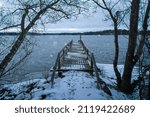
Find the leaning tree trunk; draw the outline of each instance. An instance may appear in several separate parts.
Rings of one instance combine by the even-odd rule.
[[[42,15],[50,8],[58,2],[60,1],[58,0],[53,3],[49,5],[48,5],[44,8],[39,11],[27,26],[25,29],[25,20],[28,14],[29,10],[27,9],[25,9],[25,13],[22,15],[21,26],[21,31],[22,31],[14,44],[10,50],[10,51],[5,57],[0,64],[0,77],[2,77],[5,70],[7,66],[13,58],[16,53],[25,39],[26,36],[29,31],[34,25],[35,23],[40,17]]]
[[[131,81],[131,77],[133,68],[135,64],[135,59],[134,55],[136,47],[137,40],[138,30],[138,24],[139,12],[139,8],[140,0],[132,0],[131,10],[130,21],[130,29],[129,38],[128,47],[126,55],[124,70],[122,78],[121,89],[122,91],[126,93],[130,93],[132,92]]]
[[[21,25],[21,31],[22,31],[16,41],[11,48],[9,52],[4,58],[0,64],[0,77],[2,77],[5,70],[7,66],[14,56],[23,42],[28,31],[27,29],[26,31],[24,27],[25,23],[25,19],[28,13],[28,9],[25,9],[25,11],[23,15],[22,14]]]
[[[3,73],[5,69],[9,63],[12,59],[13,57],[16,53],[18,49],[21,45],[25,38],[26,33],[25,35],[25,33],[21,33],[17,40],[12,47],[10,51],[5,57],[1,63],[0,66],[0,77],[3,76]]]

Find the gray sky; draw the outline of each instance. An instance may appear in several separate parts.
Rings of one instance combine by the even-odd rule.
[[[88,17],[89,16],[85,16],[81,15],[77,18],[79,19],[73,20],[74,19],[70,20],[63,20],[59,22],[58,22],[55,24],[47,24],[45,30],[47,32],[76,32],[91,31],[97,31],[102,30],[111,29],[113,28],[110,23],[111,22],[105,22],[104,19],[104,15],[100,9],[99,10],[97,13],[95,13]],[[3,4],[2,0],[0,2],[0,6],[4,5]],[[13,31],[13,30],[14,29],[10,30]]]
[[[89,16],[79,16],[77,20],[64,20],[59,22],[55,24],[49,24],[46,26],[46,30],[48,30],[54,32],[60,31],[63,32],[76,32],[91,31],[96,31],[100,30],[111,29],[113,28],[110,23],[111,22],[105,22],[104,20],[104,16],[102,12],[100,10],[99,12],[92,15],[88,17]]]

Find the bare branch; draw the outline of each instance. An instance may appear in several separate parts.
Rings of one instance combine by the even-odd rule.
[[[25,26],[25,19],[28,14],[29,10],[27,9],[25,9],[25,12],[22,17],[21,24],[21,28],[22,32],[24,32]]]
[[[12,66],[10,67],[12,68],[10,68],[4,72],[3,72],[2,76],[6,76],[8,72],[12,71],[13,70],[23,62],[31,53],[30,51],[29,53],[28,53],[16,63]]]
[[[119,0],[110,8],[112,9],[121,1]]]
[[[52,7],[50,7],[51,9],[55,11],[60,12],[66,16],[68,19],[69,17],[68,16],[70,15],[63,10],[64,9],[59,9]]]
[[[15,24],[17,25],[13,25],[5,27],[1,29],[0,30],[1,31],[8,29],[14,28],[17,27],[18,27],[22,24]]]
[[[103,6],[99,3],[97,2],[99,1],[93,0],[92,0],[94,3],[103,9],[107,10],[107,8]]]

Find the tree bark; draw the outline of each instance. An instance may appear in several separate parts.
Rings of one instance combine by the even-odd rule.
[[[115,32],[114,36],[115,50],[115,55],[114,59],[113,64],[114,71],[117,78],[117,87],[120,88],[121,86],[121,75],[119,71],[118,70],[118,66],[117,68],[118,63],[119,53],[119,49],[118,36],[118,32],[117,21],[118,20],[114,19],[114,32]]]
[[[150,100],[150,70],[149,72],[149,79],[148,83],[149,81],[148,88],[148,100]]]
[[[131,81],[131,77],[133,68],[135,64],[135,59],[134,55],[136,47],[137,40],[138,30],[138,26],[139,12],[139,8],[140,0],[132,0],[131,7],[130,23],[130,29],[129,38],[128,47],[126,55],[124,70],[122,78],[121,89],[122,91],[126,93],[130,93],[132,92]]]
[[[145,44],[147,33],[148,27],[148,23],[150,11],[150,0],[148,2],[148,3],[145,14],[142,28],[141,40],[140,41],[139,46],[136,53],[135,58],[135,62],[137,62],[140,58],[143,52],[143,49]]]

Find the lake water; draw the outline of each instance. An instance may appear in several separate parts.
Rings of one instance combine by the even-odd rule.
[[[54,65],[56,58],[57,54],[64,46],[67,43],[71,40],[75,41],[76,43],[79,38],[79,36],[75,35],[76,36],[68,35],[70,36],[64,35],[52,35],[54,36],[48,35],[44,35],[46,36],[34,36],[33,39],[36,43],[36,45],[34,48],[29,60],[28,61],[30,64],[26,66],[32,71],[34,71],[34,68],[36,68],[36,70],[42,70],[50,68]],[[97,63],[109,63],[109,64],[113,63],[114,55],[114,38],[112,35],[108,36],[103,36],[91,35],[93,36],[85,35],[87,36],[82,36],[82,39],[89,50],[90,50],[94,53],[95,57]],[[120,51],[119,64],[123,64],[124,63],[125,55],[127,47],[128,39],[124,36],[119,36]]]
[[[57,54],[64,46],[67,43],[71,40],[75,41],[76,43],[79,38],[79,36],[77,35],[43,35],[39,36],[31,36],[30,39],[31,41],[35,42],[35,43],[32,54],[28,57],[28,59],[24,64],[22,67],[22,69],[23,73],[27,73],[38,72],[44,71],[50,69],[55,63],[56,58]],[[113,35],[102,35],[104,36],[98,35],[94,35],[88,36],[90,35],[84,35],[86,36],[82,36],[82,40],[83,40],[87,48],[93,52],[97,63],[102,63],[111,64],[113,63],[114,55],[114,39]],[[121,35],[120,37],[119,35],[120,54],[119,59],[119,64],[123,64],[124,63],[127,46],[128,40],[125,36]]]

